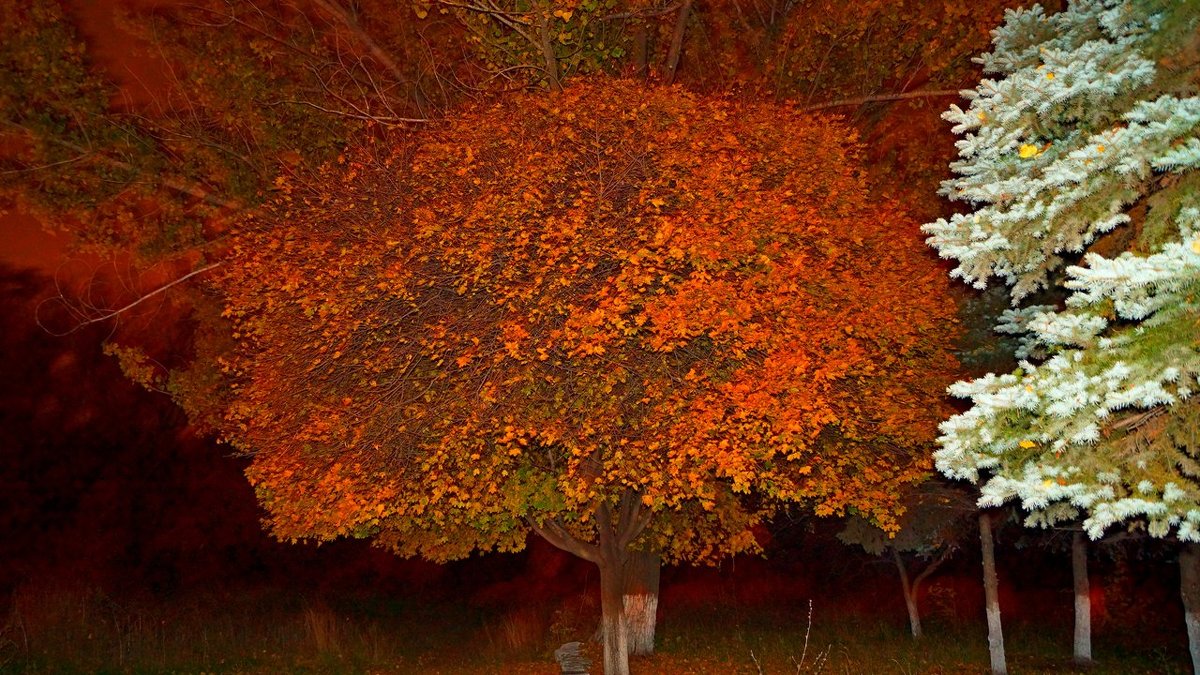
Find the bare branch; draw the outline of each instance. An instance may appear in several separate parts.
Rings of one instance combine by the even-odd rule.
[[[219,261],[197,269],[165,284],[139,297],[135,300],[119,308],[102,312],[98,315],[89,317],[82,315],[77,325],[64,332],[56,332],[49,329],[38,319],[39,326],[56,337],[64,336],[75,332],[89,325],[105,321],[114,318],[135,307],[149,299],[162,293],[196,276],[222,265],[224,261]],[[59,297],[44,302],[63,299],[61,293]]]
[[[807,112],[839,107],[859,106],[867,103],[950,96],[956,96],[960,94],[960,90],[926,90],[910,92],[867,96],[855,98],[837,100],[799,108],[799,110]]]
[[[337,116],[378,122],[385,124],[424,123],[433,121],[427,118],[411,118],[391,116],[381,116],[362,113],[353,113],[327,108],[309,101],[288,99],[271,102],[266,105],[294,104],[307,106],[325,113]]]

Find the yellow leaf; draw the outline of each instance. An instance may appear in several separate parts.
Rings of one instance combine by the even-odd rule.
[[[1022,448],[1029,449],[1036,447],[1037,444],[1029,440],[1021,440],[1018,445]]]
[[[1018,155],[1023,159],[1031,158],[1039,154],[1039,150],[1037,146],[1029,144],[1024,144],[1019,147]]]

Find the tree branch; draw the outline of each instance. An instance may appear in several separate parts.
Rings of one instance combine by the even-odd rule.
[[[542,527],[531,516],[524,516],[525,520],[532,530],[548,542],[560,549],[599,565],[600,560],[599,549],[594,545],[583,542],[575,537],[554,519],[547,519]]]
[[[912,587],[914,595],[922,582],[930,576],[934,572],[956,551],[956,547],[952,546],[948,546],[947,548],[915,577],[912,582]]]
[[[322,112],[332,115],[368,121],[374,121],[383,124],[426,123],[433,121],[426,118],[413,118],[390,116],[382,116],[363,113],[353,113],[327,108],[308,101],[287,99],[271,102],[266,105],[292,104],[307,106]]]
[[[340,4],[331,0],[314,0],[315,4],[336,17],[383,66],[400,82],[406,82],[407,78],[394,59],[367,34]]]
[[[64,332],[51,331],[38,319],[39,326],[54,336],[61,337],[75,332],[89,325],[114,318],[153,297],[196,276],[222,265],[224,261],[218,261],[197,269],[163,285],[146,294],[140,296],[135,300],[117,309],[105,311],[98,315],[88,318],[82,317],[77,325]],[[78,315],[83,313],[76,310],[71,310]],[[52,298],[47,301],[55,300]]]
[[[904,93],[877,95],[846,99],[841,99],[799,108],[800,111],[808,112],[838,107],[859,106],[867,103],[950,96],[960,94],[960,90],[924,90]]]

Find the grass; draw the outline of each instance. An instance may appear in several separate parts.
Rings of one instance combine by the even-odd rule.
[[[120,601],[91,588],[20,588],[15,595],[7,618],[0,626],[0,673],[248,673],[465,673],[557,674],[551,653],[560,643],[589,637],[597,622],[595,603],[589,598],[573,598],[554,606],[528,606],[499,611],[456,605],[366,597],[321,600],[262,590],[241,593],[213,592],[166,600],[147,598]],[[810,622],[808,606],[745,609],[725,604],[666,611],[659,627],[657,655],[633,659],[634,673],[745,673],[752,675],[831,673],[985,673],[988,661],[982,620],[957,625],[931,617],[923,642],[913,642],[903,622],[825,609],[819,599],[814,603]],[[1111,627],[1095,637],[1096,666],[1085,671],[1092,675],[1191,672],[1182,638],[1147,636]],[[1076,673],[1070,662],[1070,625],[1009,622],[1006,638],[1011,673]],[[585,647],[594,662],[600,662],[598,645]]]

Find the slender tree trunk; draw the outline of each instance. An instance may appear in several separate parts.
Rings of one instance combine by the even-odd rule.
[[[647,29],[644,23],[638,22],[632,38],[634,50],[633,58],[637,76],[643,78],[647,76],[649,68],[649,38]]]
[[[665,84],[671,84],[674,80],[681,57],[683,41],[686,33],[687,23],[690,17],[693,0],[684,0],[679,10],[668,54],[666,73],[664,78]]]
[[[915,595],[915,589],[910,582],[908,571],[899,550],[894,547],[890,547],[892,551],[894,560],[901,580],[902,588],[910,622],[911,632],[914,639],[920,639],[924,635]]]
[[[1190,652],[1194,673],[1200,673],[1200,544],[1188,543],[1183,546],[1179,559],[1181,583],[1181,594],[1185,611],[1185,618]]]
[[[604,671],[605,675],[629,675],[629,660],[628,627],[623,602],[623,567],[615,561],[606,561],[599,562],[601,589],[602,625],[604,630],[603,647]]]
[[[991,514],[985,511],[980,513],[979,519],[987,621],[988,627],[988,641],[992,675],[1006,675],[1007,673],[998,591],[998,583],[995,564],[994,545]]]
[[[661,558],[657,553],[641,551],[630,551],[624,567],[623,607],[629,633],[628,639],[630,655],[649,655],[654,653],[655,634],[661,564]]]
[[[552,91],[562,91],[561,79],[558,64],[553,45],[553,38],[550,33],[550,11],[548,7],[539,12],[538,34],[539,38],[539,48],[542,53],[545,73]]]
[[[1075,618],[1074,641],[1074,662],[1079,665],[1092,665],[1090,588],[1088,576],[1087,545],[1086,535],[1081,531],[1073,533],[1072,548],[1072,559]]]

